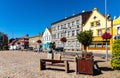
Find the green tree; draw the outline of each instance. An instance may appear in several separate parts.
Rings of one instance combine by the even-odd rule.
[[[87,52],[86,47],[87,49],[87,45],[88,46],[91,44],[93,36],[93,34],[92,30],[87,30],[89,31],[82,31],[84,32],[81,31],[77,36],[78,41],[84,45],[84,51]]]
[[[118,39],[114,41],[112,48],[112,55],[111,64],[114,70],[115,69],[120,70],[120,39]]]

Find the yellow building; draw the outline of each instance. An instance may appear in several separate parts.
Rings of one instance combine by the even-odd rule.
[[[115,39],[120,38],[120,17],[118,17],[118,18],[113,20],[113,39],[114,39],[117,38]]]
[[[106,30],[106,20],[105,16],[100,13],[97,8],[94,8],[92,11],[92,13],[88,20],[87,21],[83,26],[83,31],[88,30],[90,30],[90,28],[93,32],[93,41],[89,47],[88,46],[88,50],[105,50],[106,44],[105,40],[103,40],[101,36],[102,36],[103,32],[104,34]],[[112,34],[112,21],[109,17],[107,20],[107,32],[111,32],[109,33]],[[111,43],[112,45],[112,39],[108,40],[107,41],[108,45],[108,49],[110,49],[110,51],[112,47]]]
[[[40,44],[36,41],[41,40],[42,35],[40,34],[41,35],[37,35],[35,36],[29,37],[29,47],[33,47],[33,49],[36,49],[40,47]]]

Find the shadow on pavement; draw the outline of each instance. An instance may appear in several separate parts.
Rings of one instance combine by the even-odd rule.
[[[51,70],[60,71],[64,71],[65,73],[65,70],[63,69],[51,68],[46,68],[47,70]],[[69,70],[69,73],[71,73],[75,72],[75,70]]]
[[[108,67],[101,67],[99,68],[103,71],[113,71],[113,69]]]

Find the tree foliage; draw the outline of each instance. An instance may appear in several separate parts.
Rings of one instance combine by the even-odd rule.
[[[114,41],[112,48],[113,48],[112,51],[112,55],[111,64],[114,69],[120,70],[120,39],[118,39]]]
[[[86,50],[87,46],[89,46],[91,44],[93,36],[93,34],[91,30],[87,30],[89,31],[82,31],[84,32],[81,31],[77,36],[78,41],[84,45],[84,50]]]

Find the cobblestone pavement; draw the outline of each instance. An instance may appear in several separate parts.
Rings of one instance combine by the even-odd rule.
[[[39,68],[39,62],[40,58],[47,58],[47,54],[45,53],[30,52],[26,51],[28,52],[22,51],[0,51],[0,78],[94,78],[92,77],[97,78],[120,78],[120,71],[112,70],[110,65],[110,61],[106,62],[105,60],[98,57],[95,57],[96,60],[100,60],[102,61],[97,64],[101,67],[102,71],[102,74],[96,75],[94,76],[82,74],[77,74],[76,76],[76,63],[74,62],[69,62],[70,64],[70,70],[73,70],[69,73],[65,73],[65,71],[55,70],[44,70],[40,71]]]

